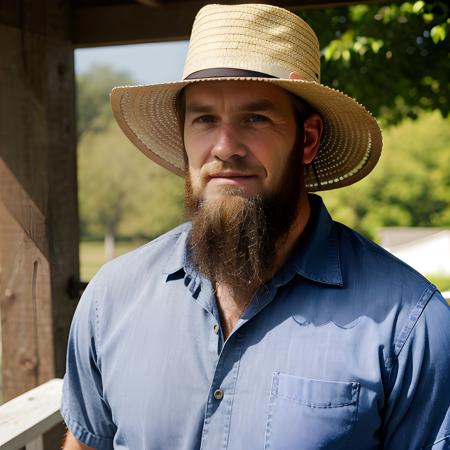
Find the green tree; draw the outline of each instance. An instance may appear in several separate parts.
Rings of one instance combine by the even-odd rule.
[[[114,121],[109,102],[109,93],[114,86],[135,84],[129,75],[106,66],[96,66],[77,78],[78,104],[78,163],[80,218],[82,238],[104,238],[106,259],[113,257],[116,237],[127,238],[152,238],[181,222],[183,218],[183,193],[182,180],[151,162],[138,151],[123,135]]]
[[[123,85],[130,85],[135,84],[132,78],[128,73],[115,70],[108,66],[99,65],[94,67],[87,72],[78,76],[77,77],[77,132],[79,142],[85,133],[89,132],[93,133],[103,131],[109,126],[113,119],[112,113],[109,102],[109,93],[113,87]]]
[[[335,191],[324,192],[322,195],[332,213],[333,217],[355,228],[366,235],[376,239],[378,228],[385,226],[450,226],[450,120],[443,118],[437,112],[420,115],[416,121],[407,119],[397,126],[384,130],[384,148],[379,164],[368,177],[354,185]]]
[[[89,133],[84,136],[78,148],[79,198],[82,236],[86,238],[105,238],[105,252],[108,260],[114,253],[114,244],[116,237],[127,238],[153,238],[183,221],[183,180],[151,162],[128,141],[114,122],[101,133]]]
[[[421,110],[439,110],[446,118],[449,113],[449,81],[450,63],[447,36],[450,21],[448,17],[449,4],[441,1],[416,1],[383,5],[361,5],[343,8],[312,10],[307,10],[300,13],[312,26],[318,35],[322,50],[322,82],[334,88],[345,92],[357,99],[385,124],[396,124],[406,117],[416,118]]]

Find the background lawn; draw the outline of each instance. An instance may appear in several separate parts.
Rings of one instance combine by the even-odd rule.
[[[82,281],[89,281],[105,262],[104,245],[103,241],[82,241],[80,244],[80,276]],[[146,243],[142,241],[128,241],[120,242],[120,241],[116,243],[116,257],[136,248]]]

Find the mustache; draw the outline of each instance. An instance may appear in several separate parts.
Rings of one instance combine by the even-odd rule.
[[[237,159],[232,161],[214,161],[203,166],[200,172],[203,179],[207,179],[219,174],[226,172],[236,172],[243,175],[262,175],[264,172],[261,166],[254,164],[249,164],[246,160],[242,159]]]

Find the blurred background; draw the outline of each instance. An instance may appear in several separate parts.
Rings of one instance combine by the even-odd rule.
[[[299,14],[316,30],[322,49],[322,83],[349,94],[369,109],[376,117],[383,129],[384,146],[381,161],[369,177],[352,186],[321,194],[334,218],[368,236],[419,270],[437,284],[441,291],[450,291],[450,131],[448,89],[449,85],[448,6],[440,1],[419,1],[378,5],[364,5],[316,10],[304,10]],[[75,64],[77,84],[78,168],[81,239],[80,252],[81,278],[88,281],[106,260],[136,247],[184,221],[182,180],[148,160],[125,138],[113,120],[109,104],[109,92],[113,86],[180,80],[187,46],[187,41],[174,42],[75,50]]]

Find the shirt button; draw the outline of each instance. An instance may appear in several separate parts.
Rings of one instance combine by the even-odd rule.
[[[217,400],[221,400],[223,397],[223,391],[220,389],[216,389],[213,394],[215,399]]]
[[[219,326],[216,322],[216,324],[214,324],[213,329],[214,333],[217,334],[219,333]]]

